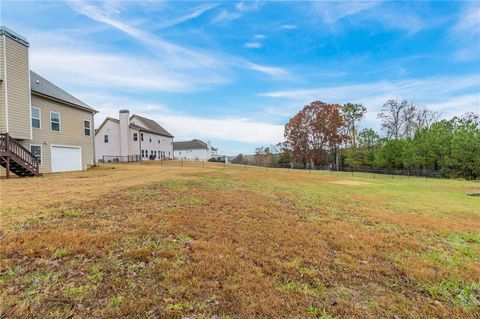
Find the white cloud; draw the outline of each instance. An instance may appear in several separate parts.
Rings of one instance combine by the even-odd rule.
[[[292,29],[297,29],[298,27],[297,25],[289,24],[283,24],[285,25],[281,25],[280,28],[281,29],[291,30]]]
[[[233,117],[198,117],[175,112],[164,105],[151,104],[139,105],[138,102],[132,102],[121,97],[111,97],[100,94],[98,95],[90,93],[84,94],[79,93],[78,97],[82,99],[91,101],[92,105],[96,105],[101,112],[96,116],[95,121],[97,128],[106,116],[117,117],[119,108],[125,108],[129,109],[131,113],[135,113],[143,115],[155,120],[175,136],[175,140],[198,138],[209,139],[213,141],[226,141],[259,144],[269,144],[281,142],[283,138],[283,125],[279,125],[245,118]]]
[[[250,69],[256,71],[257,71],[268,74],[274,77],[281,78],[282,78],[288,75],[287,71],[281,68],[268,66],[261,65],[246,61],[245,62],[245,66]]]
[[[468,75],[466,76],[446,76],[422,79],[416,79],[397,81],[384,81],[358,84],[322,87],[268,92],[260,94],[262,96],[277,98],[286,98],[299,103],[299,106],[309,103],[315,100],[321,100],[330,103],[338,103],[353,102],[364,103],[371,111],[377,111],[387,99],[407,99],[412,101],[442,112],[447,117],[454,115],[458,115],[458,112],[478,111],[480,107],[480,75]]]
[[[231,21],[235,20],[241,17],[242,15],[238,12],[234,12],[224,9],[222,10],[221,10],[219,14],[215,16],[216,17],[212,19],[212,23],[219,23]]]
[[[173,26],[199,17],[205,13],[219,6],[219,4],[205,4],[207,5],[202,5],[194,9],[194,10],[187,14],[183,16],[170,20],[161,23],[155,28],[164,28]]]
[[[254,38],[257,39],[265,39],[266,37],[266,35],[261,34],[258,34],[254,35]]]
[[[465,6],[458,17],[458,21],[450,30],[450,42],[454,44],[457,48],[454,55],[457,60],[464,61],[471,60],[480,57],[480,4],[472,2]]]
[[[245,47],[250,48],[255,48],[253,49],[260,48],[262,47],[262,43],[254,41],[255,42],[249,42],[245,43]]]
[[[356,14],[372,8],[376,6],[379,2],[373,2],[356,1],[352,2],[313,2],[313,10],[321,16],[323,21],[327,24],[333,24],[342,19]]]
[[[88,17],[93,20],[106,24],[128,35],[144,44],[151,49],[153,53],[159,56],[164,64],[170,67],[190,72],[190,69],[202,69],[204,73],[213,74],[224,72],[229,68],[234,67],[241,67],[260,72],[274,76],[278,76],[280,72],[286,72],[278,68],[269,66],[263,66],[231,56],[217,54],[212,52],[203,51],[197,48],[193,49],[186,48],[169,42],[151,33],[144,31],[117,18],[113,17],[111,12],[106,12],[100,7],[90,3],[81,1],[71,1],[70,4],[74,10]]]

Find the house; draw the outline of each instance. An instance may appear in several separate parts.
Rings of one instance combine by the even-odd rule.
[[[98,162],[126,162],[144,160],[150,160],[173,159],[173,135],[171,134],[155,121],[135,114],[131,115],[128,110],[119,110],[119,119],[108,117],[104,120],[95,132],[95,144],[97,159]]]
[[[35,176],[45,172],[57,172],[83,170],[94,164],[94,115],[97,111],[36,73],[29,69],[29,43],[26,39],[5,27],[0,27],[0,163],[6,170],[7,178],[12,172],[19,176]]]
[[[209,140],[207,143],[197,139],[194,139],[190,141],[181,141],[173,143],[174,158],[180,160],[208,160],[216,156],[217,150],[218,149],[211,147]]]

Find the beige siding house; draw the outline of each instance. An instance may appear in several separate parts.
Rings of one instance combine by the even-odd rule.
[[[124,162],[144,160],[152,160],[173,159],[173,135],[166,130],[155,121],[135,114],[131,115],[128,110],[120,110],[118,119],[107,117],[95,132],[95,145],[97,162]]]
[[[28,54],[29,43],[25,38],[4,27],[0,27],[0,146],[0,165],[20,176],[30,176],[27,171],[37,164],[39,173],[83,170],[94,164],[94,115],[97,111],[44,78],[29,69]]]

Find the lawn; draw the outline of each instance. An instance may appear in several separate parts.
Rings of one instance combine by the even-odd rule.
[[[177,161],[164,165],[154,164],[102,165],[85,172],[45,175],[39,178],[1,180],[0,273],[0,318],[341,318],[480,318],[480,197],[469,197],[466,193],[480,190],[480,183],[464,181],[365,175],[357,174],[282,170],[211,164],[187,164],[182,167]]]

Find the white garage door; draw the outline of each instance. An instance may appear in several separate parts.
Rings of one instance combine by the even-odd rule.
[[[69,171],[82,170],[81,152],[80,148],[76,147],[68,147],[52,146],[51,150],[52,172],[62,172]]]

